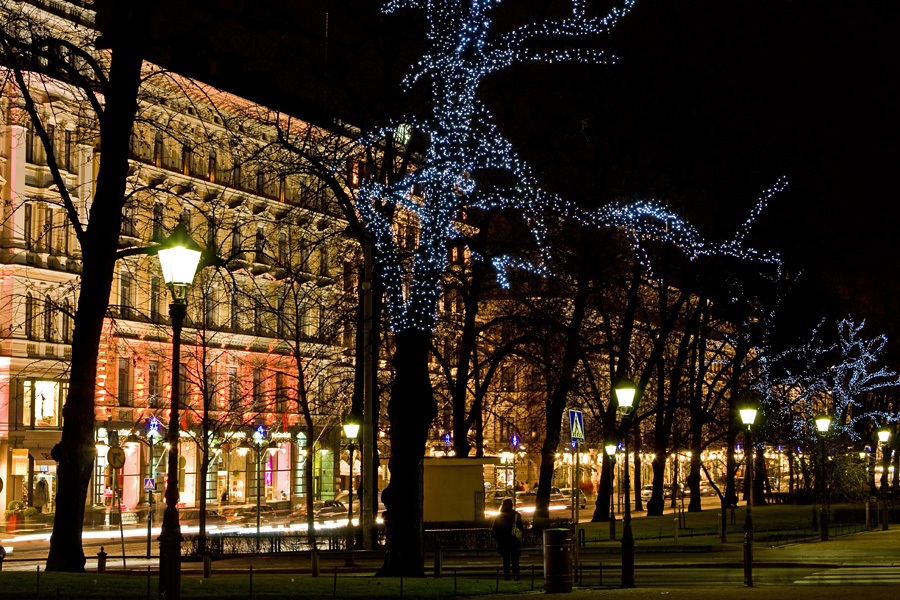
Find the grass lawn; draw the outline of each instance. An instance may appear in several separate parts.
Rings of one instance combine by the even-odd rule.
[[[767,505],[753,508],[752,515],[756,541],[777,541],[782,538],[812,536],[817,535],[812,528],[813,509],[811,505]],[[708,547],[721,544],[718,537],[721,510],[707,509],[698,513],[684,512],[682,524],[679,528],[679,545]],[[632,530],[635,540],[644,545],[672,545],[678,516],[671,513],[661,516],[648,517],[641,513],[632,513]],[[865,519],[863,505],[840,504],[831,506],[831,535],[838,535],[859,531]],[[729,543],[741,541],[746,517],[746,507],[742,505],[732,511],[727,512],[727,535]],[[585,530],[585,539],[588,544],[610,544],[609,523],[582,523],[581,528]],[[620,540],[624,528],[621,515],[617,515],[616,534]]]

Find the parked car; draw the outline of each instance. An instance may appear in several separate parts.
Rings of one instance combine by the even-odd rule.
[[[667,499],[671,499],[674,492],[676,500],[680,500],[684,498],[685,494],[683,485],[680,483],[676,484],[663,484],[664,496]]]
[[[487,491],[485,494],[485,510],[499,510],[503,500],[512,498],[513,494],[511,490],[501,489],[502,490]]]
[[[314,518],[317,522],[344,519],[348,517],[348,506],[339,500],[331,499],[333,500],[326,500],[314,501],[312,507]],[[304,503],[295,506],[296,510],[288,516],[288,523],[292,525],[307,523],[307,505]],[[355,506],[354,515],[358,517],[358,507]]]
[[[559,491],[566,501],[569,506],[572,502],[573,488],[563,488]],[[587,501],[586,497],[582,490],[578,489],[575,491],[577,492],[578,504],[579,509],[585,509]]]
[[[183,526],[199,526],[200,522],[200,517],[201,511],[197,508],[188,508],[186,509],[179,509],[179,524]],[[218,526],[224,525],[227,522],[225,517],[214,510],[206,509],[206,524],[208,527],[213,525]]]
[[[224,515],[228,524],[239,525],[247,524],[251,525],[255,525],[257,521],[257,505],[244,505],[242,506],[226,508]],[[270,524],[276,520],[277,514],[273,507],[263,504],[259,506],[260,523],[266,524]]]
[[[650,499],[652,495],[653,485],[643,485],[641,491],[641,496],[642,500],[646,501]],[[663,487],[664,499],[671,499],[673,492],[673,484],[664,484]],[[685,491],[683,485],[679,483],[677,486],[676,499],[679,500],[683,499],[685,495]]]

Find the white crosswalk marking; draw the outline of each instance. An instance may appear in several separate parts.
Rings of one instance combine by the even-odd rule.
[[[845,567],[832,569],[816,573],[794,582],[794,585],[900,585],[900,567]]]

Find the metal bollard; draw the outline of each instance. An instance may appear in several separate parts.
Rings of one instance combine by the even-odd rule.
[[[679,527],[679,519],[675,517],[674,522],[674,543],[678,543]]]
[[[4,560],[6,556],[6,552],[5,548],[1,545],[0,546],[0,571],[2,571],[3,560]]]
[[[107,552],[106,554],[102,545],[101,550],[97,555],[98,557],[98,561],[97,572],[101,574],[106,573],[106,564]]]
[[[439,545],[435,548],[434,559],[434,567],[433,574],[434,578],[442,578],[442,551]]]
[[[319,577],[320,575],[319,555],[317,549],[310,550],[311,570],[311,577]]]
[[[204,555],[203,560],[203,578],[207,579],[211,577],[211,555]]]

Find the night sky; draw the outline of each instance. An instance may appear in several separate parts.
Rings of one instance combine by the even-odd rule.
[[[506,134],[515,142],[549,188],[571,200],[594,206],[620,198],[653,198],[682,213],[711,239],[728,240],[760,195],[782,175],[791,183],[760,219],[751,240],[757,247],[783,253],[792,272],[802,272],[795,300],[797,317],[811,325],[824,313],[868,317],[872,326],[900,340],[893,316],[900,308],[900,282],[896,224],[900,211],[894,179],[900,160],[900,93],[900,23],[896,1],[780,0],[640,0],[614,33],[597,41],[618,57],[615,67],[529,65],[490,80],[482,94]],[[425,31],[415,15],[381,17],[373,0],[211,0],[193,9],[198,11],[162,28],[153,51],[156,60],[257,101],[321,123],[334,113],[364,127],[416,109],[417,93],[401,93],[398,82],[420,50]],[[527,8],[550,14],[562,4],[555,0],[506,0],[497,15],[498,26],[520,21]],[[189,10],[178,3],[164,13]]]

